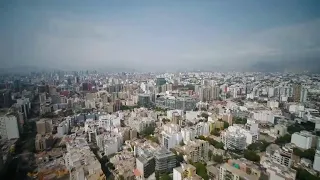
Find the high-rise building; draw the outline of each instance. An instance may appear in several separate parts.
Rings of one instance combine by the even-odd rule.
[[[301,103],[305,103],[307,100],[308,89],[304,87],[301,89],[300,97],[300,101]]]
[[[142,155],[136,158],[136,166],[137,170],[141,173],[144,178],[147,178],[155,172],[155,160],[153,156],[152,155],[142,154]]]
[[[160,174],[165,173],[171,173],[176,166],[176,158],[175,154],[168,150],[164,148],[162,148],[156,152],[155,153],[154,155],[155,159],[155,171],[159,172]]]
[[[317,141],[317,143],[315,156],[314,158],[313,169],[319,172],[320,170],[320,139],[318,136]]]
[[[17,119],[15,116],[7,115],[0,115],[0,134],[1,138],[0,139],[14,139],[19,138],[19,131]]]
[[[149,107],[151,104],[151,96],[148,94],[139,94],[138,97],[138,104],[143,107]]]
[[[300,131],[302,132],[297,132],[293,133],[291,139],[291,143],[295,144],[298,148],[304,149],[307,150],[305,149],[310,149],[314,143],[313,143],[315,139],[316,136],[311,134],[310,132],[306,131]]]
[[[45,135],[47,133],[52,133],[52,120],[50,119],[40,119],[40,120],[36,122],[37,132],[39,134]]]
[[[300,102],[301,92],[302,87],[301,84],[294,84],[293,87],[293,94],[294,102]]]

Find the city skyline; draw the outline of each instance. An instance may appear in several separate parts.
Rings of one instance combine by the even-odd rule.
[[[297,62],[303,62],[310,59],[314,62],[319,62],[320,50],[320,38],[317,34],[320,30],[320,14],[317,10],[320,4],[318,1],[265,1],[261,2],[245,0],[247,1],[200,1],[110,1],[102,2],[94,1],[86,2],[70,1],[66,2],[62,1],[47,2],[39,1],[17,1],[13,2],[4,1],[1,6],[5,8],[0,14],[1,25],[0,30],[0,56],[2,68],[8,68],[18,66],[28,66],[42,68],[55,68],[68,70],[79,69],[125,69],[143,71],[155,71],[193,69],[217,69],[238,70],[249,69],[257,64],[266,62],[271,64]]]

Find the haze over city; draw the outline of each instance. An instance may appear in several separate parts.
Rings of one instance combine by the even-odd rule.
[[[145,71],[190,70],[200,69],[209,70],[248,70],[263,66],[262,70],[272,70],[277,66],[283,66],[294,62],[293,69],[305,62],[317,62],[320,55],[320,2],[316,0],[301,1],[295,0],[280,0],[256,1],[250,0],[216,1],[202,0],[204,1],[178,0],[150,1],[145,0],[133,1],[126,0],[120,1],[42,1],[38,0],[24,1],[12,1],[6,0],[1,2],[0,23],[0,56],[2,68],[24,67],[53,68],[66,70],[85,69],[130,70]],[[304,70],[310,68],[307,64]]]

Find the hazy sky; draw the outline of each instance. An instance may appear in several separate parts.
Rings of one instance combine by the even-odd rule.
[[[280,61],[295,58],[320,57],[320,0],[194,0],[106,0],[102,1],[62,0],[20,0],[1,0],[0,5],[0,67],[25,66],[30,66],[71,69],[76,68],[124,68],[142,70],[156,70],[213,67],[240,67],[260,61]]]

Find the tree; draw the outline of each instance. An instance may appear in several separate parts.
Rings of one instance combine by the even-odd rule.
[[[124,180],[124,176],[123,175],[119,175],[119,180]]]
[[[295,148],[294,147],[293,152],[295,155],[301,157],[299,158],[304,158],[308,159],[312,161],[314,160],[315,152],[316,152],[315,149],[308,149],[304,151],[299,149],[300,148]]]
[[[204,107],[203,108],[202,106],[201,111],[206,111],[208,109]]]
[[[299,168],[298,170],[297,168],[297,179],[302,180],[320,180],[320,178],[314,175],[313,175],[310,173],[305,169],[303,169]]]
[[[142,135],[146,136],[154,134],[155,127],[150,126],[146,128],[145,129],[142,133]]]
[[[214,130],[213,130],[209,133],[212,135],[216,136],[220,136],[220,133],[218,129]]]
[[[193,165],[196,167],[196,174],[200,176],[205,180],[209,180],[209,178],[207,172],[206,166],[203,164],[198,162]]]
[[[184,159],[182,154],[178,154],[177,156],[176,154],[176,160],[178,167],[180,164],[180,163],[184,162]]]
[[[246,150],[244,152],[244,158],[248,159],[248,160],[256,162],[260,162],[260,156],[255,153],[254,151]]]
[[[207,140],[204,136],[200,135],[198,138],[198,139],[203,140]]]
[[[229,127],[229,123],[224,121],[224,129],[227,129]]]
[[[246,118],[234,117],[233,119],[233,123],[236,124],[246,124],[247,123],[247,119]]]
[[[291,135],[290,134],[286,134],[286,135],[280,137],[275,140],[275,144],[279,145],[283,145],[287,143],[290,143],[291,141]]]
[[[267,149],[266,148],[271,144],[264,140],[260,140],[258,141],[257,141],[251,144],[247,147],[247,149],[253,151],[258,151],[263,152]]]
[[[108,168],[114,170],[115,169],[114,165],[110,162],[108,162],[107,165]]]
[[[149,135],[145,138],[147,139],[158,144],[159,144],[159,141],[157,137],[152,135]]]
[[[223,161],[223,156],[219,155],[213,155],[212,158],[212,160],[218,163],[222,163]]]
[[[213,155],[213,154],[211,150],[209,150],[208,153],[209,160],[211,160],[211,159]]]
[[[182,139],[181,142],[179,144],[180,146],[184,146],[185,144]]]
[[[163,117],[162,122],[165,123],[170,122],[170,119],[164,118]]]
[[[161,175],[160,176],[160,180],[171,180],[171,177],[166,173]]]
[[[208,113],[203,112],[202,114],[201,112],[201,117],[204,117],[202,118],[208,119],[209,116]]]

